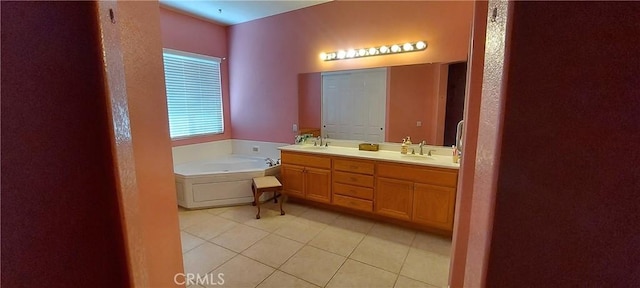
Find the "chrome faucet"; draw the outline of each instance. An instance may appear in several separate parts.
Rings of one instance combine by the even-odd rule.
[[[328,143],[330,143],[326,140],[328,140],[328,137],[325,137],[324,140],[324,144],[323,143],[323,138],[320,136],[318,136],[317,139],[317,141],[314,141],[314,146],[323,146],[328,147]],[[319,141],[319,145],[318,145],[318,141]]]
[[[427,146],[426,141],[423,140],[419,145],[420,151],[419,150],[419,155],[424,155],[423,150],[424,146]],[[431,149],[427,151],[427,156],[432,156],[432,152],[433,152],[437,151],[435,149]]]
[[[272,167],[277,165],[278,163],[274,160],[270,158],[266,158],[265,160],[269,167]]]

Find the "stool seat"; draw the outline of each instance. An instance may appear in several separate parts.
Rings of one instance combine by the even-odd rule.
[[[277,203],[277,192],[282,190],[282,185],[276,177],[272,176],[266,176],[262,177],[257,177],[252,179],[252,188],[254,196],[254,200],[253,205],[258,207],[258,211],[255,219],[260,219],[260,201],[259,199],[263,192],[274,192],[274,202]],[[281,215],[286,215],[282,208],[282,205],[285,199],[281,199],[280,204]]]
[[[282,185],[275,176],[266,176],[265,177],[261,177],[253,178],[253,180],[254,184],[257,189],[270,188],[281,187]]]

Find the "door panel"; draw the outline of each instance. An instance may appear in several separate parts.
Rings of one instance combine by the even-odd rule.
[[[304,198],[304,167],[295,165],[282,164],[281,168],[281,172],[283,184],[283,188],[284,192],[290,195],[295,197]]]
[[[310,200],[327,203],[331,203],[331,196],[330,192],[331,182],[331,171],[329,170],[310,168],[305,168],[304,174],[305,180],[306,198]]]
[[[416,183],[414,188],[413,215],[413,221],[422,224],[426,224],[433,227],[444,229],[452,232],[453,224],[455,193],[455,189],[453,188],[429,185]]]
[[[410,220],[412,212],[413,192],[413,182],[378,177],[376,182],[375,203],[375,212],[378,214],[403,220]]]

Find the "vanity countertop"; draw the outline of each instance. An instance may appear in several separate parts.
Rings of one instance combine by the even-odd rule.
[[[306,144],[304,145],[292,145],[284,146],[277,148],[283,151],[297,152],[324,155],[339,156],[344,157],[393,162],[398,163],[417,165],[454,169],[459,169],[459,163],[453,163],[452,156],[436,155],[431,156],[415,154],[402,154],[398,151],[385,150],[373,151],[362,151],[357,148],[334,146],[325,147]]]

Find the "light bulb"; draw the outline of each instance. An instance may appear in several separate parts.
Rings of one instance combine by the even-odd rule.
[[[416,43],[416,48],[420,50],[426,48],[426,46],[427,46],[425,42],[421,41],[420,41]]]
[[[358,50],[358,56],[365,56],[366,54],[366,49],[362,48]]]
[[[399,45],[394,45],[391,47],[391,51],[394,52],[399,52],[401,48],[400,47]]]
[[[387,46],[381,46],[380,48],[380,52],[383,53],[388,53],[389,49]]]
[[[355,57],[356,53],[357,52],[353,49],[349,49],[347,52],[346,58],[347,56],[347,58],[351,58]]]
[[[324,60],[328,60],[329,59],[327,54],[325,52],[321,52],[323,53],[320,53],[320,59]]]
[[[413,49],[413,45],[410,43],[405,43],[403,46],[403,50],[406,51],[412,51]]]
[[[340,59],[344,59],[346,55],[346,52],[343,50],[339,50],[337,53],[337,58]]]
[[[376,55],[377,53],[377,49],[372,47],[373,48],[369,48],[368,53],[370,55]]]

